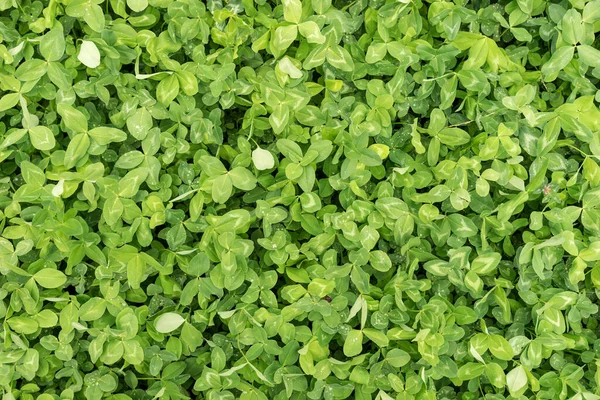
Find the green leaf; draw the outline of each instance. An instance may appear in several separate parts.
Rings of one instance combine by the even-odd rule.
[[[362,331],[367,338],[376,343],[378,347],[387,347],[389,343],[389,341],[386,335],[380,331],[370,328],[366,328],[362,330]]]
[[[506,374],[506,385],[512,397],[517,397],[524,392],[527,387],[527,375],[525,369],[519,365]]]
[[[312,280],[308,287],[308,292],[312,295],[321,298],[331,293],[335,288],[335,282],[333,281],[317,278]]]
[[[43,151],[49,151],[55,147],[56,143],[54,136],[51,130],[44,126],[39,125],[29,129],[29,137],[32,144],[36,149]]]
[[[83,304],[81,306],[79,309],[79,318],[83,321],[94,321],[100,319],[104,315],[107,305],[105,300],[97,297],[93,297]]]
[[[79,133],[83,132],[87,132],[88,128],[87,120],[84,114],[80,111],[69,105],[65,104],[59,104],[57,108],[58,113],[62,116],[63,123],[70,129],[74,132]]]
[[[180,315],[176,313],[170,312],[162,314],[154,321],[154,326],[157,332],[162,333],[168,333],[172,332],[180,327],[186,320]]]
[[[471,270],[479,275],[485,275],[490,273],[494,271],[499,263],[501,259],[501,254],[497,253],[489,253],[476,257],[471,264]]]
[[[105,201],[102,214],[106,222],[110,225],[116,224],[119,220],[122,214],[124,209],[123,204],[119,197],[110,197]]]
[[[213,181],[212,186],[212,198],[214,202],[219,203],[224,203],[230,198],[233,191],[233,184],[232,179],[229,174],[225,174],[216,177]]]
[[[140,288],[140,285],[144,279],[144,276],[146,268],[146,264],[140,255],[135,255],[127,264],[127,280],[130,286],[134,289]]]
[[[87,9],[85,13],[83,14],[83,18],[93,31],[97,32],[101,32],[104,28],[105,24],[105,20],[104,15],[100,6],[93,4],[88,3]]]
[[[581,61],[585,64],[591,67],[595,68],[600,67],[600,50],[596,49],[591,46],[584,44],[577,46],[577,52]]]
[[[324,44],[314,48],[307,56],[303,63],[303,69],[310,70],[315,68],[323,64],[328,54],[328,47]]]
[[[248,169],[240,167],[236,167],[231,170],[227,174],[231,179],[232,184],[238,189],[248,191],[254,189],[256,186],[256,178]]]
[[[284,19],[289,22],[297,24],[300,22],[302,14],[302,3],[298,0],[282,0],[283,7]]]
[[[459,128],[444,128],[439,132],[438,137],[441,143],[445,144],[449,146],[457,146],[469,143],[470,137],[468,133],[463,130]]]
[[[376,63],[380,61],[384,58],[387,53],[387,47],[385,43],[378,42],[374,42],[368,47],[365,59],[366,62],[372,64]]]
[[[292,141],[288,139],[279,139],[276,144],[278,149],[284,156],[288,158],[293,162],[301,162],[303,155],[301,148],[297,144]]]
[[[399,368],[409,363],[411,359],[409,354],[403,350],[399,349],[391,349],[386,353],[385,359],[389,364],[396,368]]]
[[[562,19],[562,32],[563,38],[568,44],[574,45],[580,42],[582,38],[583,34],[583,27],[582,22],[581,15],[578,11],[574,9],[569,9],[564,15]]]
[[[126,133],[119,129],[108,127],[97,127],[88,131],[90,138],[96,143],[100,145],[107,145],[111,143],[117,142],[121,142],[125,141],[127,137]]]
[[[148,6],[148,0],[127,0],[127,5],[132,11],[137,12],[141,12],[145,10]]]
[[[511,346],[507,340],[503,337],[499,335],[490,335],[488,339],[488,343],[490,352],[497,358],[501,360],[511,360],[514,355],[513,350]]]
[[[146,136],[151,128],[153,124],[151,115],[146,109],[142,107],[137,109],[135,113],[127,119],[127,127],[132,136],[139,140],[143,140]]]
[[[56,270],[47,268],[39,271],[32,276],[38,284],[43,287],[53,289],[62,286],[67,280],[67,278],[63,272]]]
[[[476,378],[483,373],[485,369],[485,365],[471,362],[468,362],[459,368],[457,376],[462,380],[471,380]]]
[[[485,374],[488,379],[495,387],[500,388],[505,387],[506,383],[506,376],[504,371],[501,366],[495,363],[488,363],[485,368]]]
[[[344,356],[351,357],[356,356],[362,352],[363,331],[358,330],[351,330],[346,337],[343,348]]]
[[[167,241],[169,248],[174,249],[178,248],[184,244],[187,238],[186,230],[182,224],[178,224],[169,230],[167,234]]]
[[[457,306],[454,311],[454,315],[456,319],[456,323],[460,325],[468,325],[473,323],[478,320],[477,314],[470,308],[465,306]]]
[[[201,156],[198,161],[200,166],[204,172],[208,174],[209,176],[222,175],[227,173],[227,170],[223,164],[220,160],[214,157],[210,156]]]
[[[288,47],[293,43],[296,38],[298,33],[298,29],[297,25],[289,25],[285,26],[281,26],[275,29],[271,39],[270,46],[271,51],[277,58],[284,54]]]
[[[328,48],[326,57],[328,62],[333,66],[343,71],[350,72],[354,69],[354,63],[350,54],[347,50],[340,46],[333,46]]]
[[[170,104],[177,96],[179,93],[180,86],[179,85],[179,81],[175,75],[170,75],[166,78],[161,80],[157,86],[156,91],[157,100],[161,103],[166,106]]]
[[[8,326],[14,331],[18,333],[27,335],[34,334],[39,328],[38,323],[31,318],[23,316],[15,316],[7,319]]]
[[[46,178],[43,170],[34,164],[28,161],[23,161],[20,166],[21,172],[26,183],[31,184],[35,184],[41,186],[43,186],[46,181]]]
[[[79,160],[85,156],[90,145],[90,139],[88,133],[81,133],[74,136],[71,140],[65,152],[64,160],[64,164],[66,168],[72,168],[76,165]]]
[[[312,21],[304,21],[298,25],[298,30],[301,35],[305,37],[308,43],[319,44],[323,44],[326,40],[325,36],[321,33],[320,29],[316,22]]]
[[[46,74],[48,64],[45,61],[37,59],[32,59],[21,63],[15,72],[14,76],[21,81],[25,82],[38,80]]]
[[[288,108],[280,105],[276,107],[269,117],[269,121],[273,130],[276,134],[283,132],[287,125],[290,117]]]
[[[283,72],[290,76],[293,79],[298,79],[302,77],[303,75],[301,70],[296,67],[289,57],[285,57],[280,60],[280,61],[278,65],[279,69]]]
[[[553,53],[551,57],[542,67],[541,72],[546,76],[552,76],[564,69],[567,65],[572,59],[574,54],[575,48],[571,46],[566,46],[558,49]]]
[[[5,111],[14,107],[19,103],[20,94],[18,93],[9,93],[7,94],[6,94],[0,98],[0,111]]]
[[[44,58],[48,61],[52,62],[60,60],[64,54],[66,45],[65,38],[62,26],[63,25],[57,24],[54,25],[56,26],[43,36],[40,42],[40,52]]]
[[[144,183],[148,175],[148,169],[141,167],[132,170],[127,173],[119,182],[119,196],[126,198],[132,197],[139,191],[140,185]]]
[[[586,3],[583,9],[583,16],[582,20],[586,23],[594,23],[600,19],[600,9],[597,7],[600,6],[600,1],[595,0]]]
[[[144,359],[144,352],[142,346],[135,340],[131,340],[124,343],[124,348],[123,359],[130,364],[135,365],[139,365],[143,363]],[[115,386],[116,388],[116,381]]]

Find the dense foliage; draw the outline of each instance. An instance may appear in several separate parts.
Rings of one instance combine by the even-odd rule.
[[[600,49],[600,0],[427,1],[417,0],[0,0],[0,340],[0,387],[5,399],[241,399],[464,399],[600,399],[600,330],[597,307],[600,284]]]

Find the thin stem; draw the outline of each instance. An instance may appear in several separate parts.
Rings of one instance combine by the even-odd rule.
[[[471,123],[478,121],[476,120],[470,120],[461,123],[450,125],[448,126],[451,127],[455,127],[467,125]],[[482,118],[484,118],[492,116],[499,112],[499,110],[487,114],[481,117]]]
[[[592,155],[589,155],[580,149],[570,144],[567,144],[567,146],[579,152],[584,156],[586,157],[590,157]]]
[[[436,80],[444,78],[451,75],[455,74],[454,72],[450,72],[441,76],[433,78],[428,78],[423,80],[422,82],[436,81]]]
[[[249,141],[252,137],[254,129],[254,122],[252,122],[250,127],[250,131],[248,136],[247,138]]]
[[[600,159],[600,156],[595,155],[586,153],[580,149],[572,145],[568,144],[567,145],[567,146],[577,151],[586,158],[593,158]],[[582,162],[577,172],[578,173],[581,168],[582,168],[583,164]]]

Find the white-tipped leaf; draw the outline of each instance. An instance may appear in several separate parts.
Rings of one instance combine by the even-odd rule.
[[[301,78],[303,75],[301,70],[296,67],[290,59],[286,56],[280,60],[279,65],[280,70],[285,73],[292,78],[295,79]]]
[[[513,397],[517,397],[521,395],[521,391],[526,387],[528,381],[527,374],[524,368],[519,365],[510,371],[506,376],[506,384],[508,389],[510,393]]]
[[[169,333],[176,330],[178,328],[186,321],[181,315],[172,312],[168,312],[159,316],[155,321],[154,325],[157,332],[162,333]]]
[[[55,197],[59,197],[63,194],[64,190],[64,184],[65,180],[61,178],[52,190],[52,195]]]
[[[97,47],[93,42],[84,40],[81,45],[79,53],[77,58],[81,63],[90,68],[97,68],[100,64],[100,53]]]
[[[258,170],[265,170],[270,169],[274,167],[275,161],[273,155],[267,150],[257,147],[252,153],[252,159],[255,166]]]

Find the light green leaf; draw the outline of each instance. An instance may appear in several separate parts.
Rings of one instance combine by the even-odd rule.
[[[343,71],[350,72],[354,69],[354,63],[350,54],[347,50],[340,46],[331,46],[327,51],[327,61],[333,66]]]
[[[125,141],[127,137],[126,133],[119,129],[108,127],[97,127],[88,131],[89,135],[93,141],[100,145],[107,145],[114,142],[121,142]]]
[[[506,376],[506,385],[512,397],[517,397],[523,393],[527,386],[527,375],[525,369],[520,365],[511,370]]]
[[[503,337],[499,335],[490,335],[488,339],[488,343],[490,352],[497,358],[503,360],[511,360],[514,355],[513,350],[511,346],[507,340]]]
[[[566,46],[558,49],[553,53],[551,58],[543,65],[541,71],[546,76],[550,75],[551,77],[566,67],[568,63],[572,60],[574,54],[575,48],[571,46]]]
[[[43,287],[53,289],[62,286],[67,280],[67,278],[63,272],[54,269],[46,268],[37,272],[33,277],[38,284]]]
[[[95,43],[87,40],[83,40],[81,44],[79,52],[77,57],[80,62],[89,68],[96,68],[100,65],[101,57],[100,53]]]
[[[232,184],[238,189],[248,191],[254,189],[256,186],[256,178],[248,169],[240,167],[236,167],[231,170],[227,174],[231,179]]]
[[[42,151],[46,151],[50,150],[54,148],[56,143],[54,136],[51,130],[44,126],[39,125],[29,129],[29,137],[33,146],[37,149]]]
[[[574,45],[580,42],[582,38],[583,32],[583,27],[582,22],[581,15],[578,11],[574,9],[569,9],[564,15],[562,19],[562,32],[563,38],[568,44]]]
[[[284,16],[284,19],[289,22],[297,24],[300,22],[302,14],[302,3],[298,0],[282,0]]]
[[[85,156],[88,149],[90,145],[90,139],[88,133],[81,133],[74,136],[71,140],[69,144],[65,153],[64,160],[64,164],[66,168],[72,168],[76,165],[79,160]]]
[[[348,357],[352,357],[357,355],[361,353],[362,351],[363,332],[359,330],[351,330],[346,337],[343,348],[344,355]]]
[[[316,22],[312,21],[306,21],[298,24],[298,30],[301,35],[305,37],[308,43],[319,44],[323,44],[326,40],[325,36],[321,33],[320,29]]]
[[[273,168],[275,164],[274,158],[271,152],[267,150],[257,147],[252,153],[252,160],[254,165],[259,171],[266,170]]]
[[[51,62],[59,60],[64,54],[66,45],[65,38],[62,26],[63,25],[57,24],[54,25],[56,26],[43,36],[40,42],[40,52],[46,60]]]
[[[581,61],[585,64],[591,67],[595,68],[600,67],[600,50],[596,49],[589,45],[583,44],[578,46],[577,47],[577,52]]]
[[[479,275],[485,275],[490,273],[494,271],[499,263],[501,259],[501,255],[498,253],[489,253],[476,257],[471,264],[471,270]]]
[[[166,313],[162,314],[154,321],[154,326],[158,333],[169,333],[174,331],[180,327],[186,320],[179,314],[171,312]]]
[[[127,0],[127,5],[132,11],[137,12],[141,12],[145,10],[148,6],[148,0]]]
[[[79,318],[83,321],[94,321],[101,318],[104,314],[107,307],[106,300],[97,297],[93,297],[83,304],[81,306],[79,309]]]
[[[224,203],[230,198],[233,191],[233,185],[232,178],[227,174],[218,176],[213,180],[212,187],[212,196],[213,200],[217,203]]]

